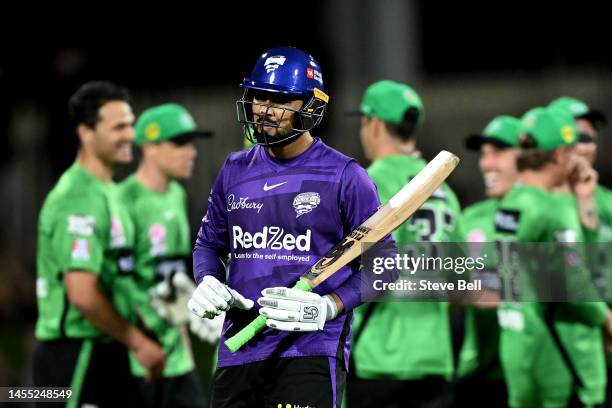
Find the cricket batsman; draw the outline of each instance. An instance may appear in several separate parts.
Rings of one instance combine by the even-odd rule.
[[[499,115],[492,119],[481,133],[469,136],[466,140],[466,148],[479,152],[478,164],[484,180],[486,200],[481,201],[464,208],[461,218],[462,235],[461,242],[466,242],[470,250],[480,255],[486,254],[486,268],[482,271],[472,271],[472,279],[482,279],[484,292],[491,297],[466,308],[465,329],[465,336],[459,359],[457,373],[459,378],[455,395],[457,406],[476,406],[484,400],[492,406],[502,407],[507,405],[507,393],[499,358],[499,325],[497,320],[496,305],[499,299],[500,281],[495,265],[495,252],[494,248],[495,234],[495,216],[499,202],[517,181],[518,173],[516,166],[517,146],[520,127],[519,119],[506,115]]]
[[[533,108],[522,117],[519,141],[520,150],[517,160],[519,180],[499,203],[495,218],[495,234],[500,250],[500,265],[503,269],[502,286],[504,301],[499,307],[498,315],[501,328],[500,357],[508,387],[509,405],[513,407],[562,407],[576,403],[591,406],[602,402],[604,396],[594,386],[602,383],[603,365],[603,347],[601,342],[592,342],[593,334],[601,336],[602,327],[608,335],[611,330],[611,313],[604,302],[576,302],[569,298],[563,302],[552,303],[535,302],[539,288],[550,288],[559,283],[567,283],[568,292],[582,290],[590,284],[581,249],[572,243],[584,242],[584,233],[575,206],[569,204],[552,192],[569,180],[574,194],[586,196],[594,192],[593,177],[574,174],[578,168],[572,149],[578,137],[574,119],[563,110],[552,108]],[[543,246],[535,243],[547,243],[558,249],[562,244],[567,253],[553,252],[546,259],[535,262],[536,257],[527,257],[518,248],[527,249],[523,243],[530,243],[532,251]],[[544,276],[545,282],[538,282],[538,276]]]
[[[355,365],[348,382],[346,408],[362,407],[452,406],[451,380],[454,368],[449,310],[448,302],[401,301],[392,297],[386,301],[368,303],[356,309],[352,359]],[[373,161],[367,170],[376,185],[381,202],[385,203],[427,165],[417,150],[415,132],[423,122],[425,114],[421,98],[409,85],[389,80],[382,80],[370,85],[364,93],[358,114],[361,122],[360,135],[366,158]],[[460,208],[457,198],[448,185],[443,184],[410,219],[399,227],[393,234],[401,253],[404,245],[419,242],[433,243],[454,242]]]
[[[143,112],[137,120],[135,128],[135,144],[141,149],[142,157],[136,172],[125,179],[119,186],[121,200],[131,216],[135,232],[135,271],[139,290],[133,294],[141,324],[161,345],[166,355],[166,364],[161,378],[153,383],[145,381],[145,370],[131,352],[130,359],[133,373],[138,379],[148,407],[200,407],[204,405],[204,395],[195,372],[186,325],[191,319],[195,319],[194,333],[206,337],[213,331],[211,320],[201,320],[187,310],[187,302],[195,288],[191,272],[191,250],[192,244],[187,212],[187,199],[185,190],[177,181],[191,178],[197,152],[194,142],[195,138],[210,136],[211,132],[198,130],[194,120],[187,110],[179,105],[170,103],[153,107]]]
[[[119,200],[117,188],[112,179],[114,167],[132,160],[133,127],[134,117],[125,90],[109,82],[90,82],[81,86],[69,100],[69,110],[80,142],[76,161],[62,176],[45,200],[39,216],[37,257],[37,296],[39,317],[36,326],[36,336],[39,342],[34,354],[34,382],[36,386],[71,387],[73,394],[67,406],[117,406],[119,401],[126,406],[138,405],[129,366],[128,348],[150,379],[156,377],[164,368],[165,358],[161,347],[134,325],[130,296],[133,291],[133,259],[134,229],[127,212]]]
[[[259,314],[267,317],[267,328],[234,354],[221,344],[211,397],[213,407],[339,407],[345,385],[351,332],[352,310],[361,303],[362,277],[357,262],[341,269],[310,293],[290,289],[305,270],[377,210],[380,204],[374,185],[363,168],[354,160],[329,147],[310,133],[322,121],[329,98],[324,91],[321,67],[311,55],[295,47],[272,48],[259,57],[251,74],[241,83],[245,94],[237,101],[238,121],[243,124],[246,137],[256,144],[253,148],[229,154],[213,186],[194,249],[194,273],[198,286],[189,303],[190,309],[202,318],[211,318],[226,310],[222,339],[228,338]],[[231,253],[231,272],[227,273],[225,263]],[[393,281],[391,274],[381,276],[384,281]],[[395,256],[395,249],[387,251],[389,256]],[[394,243],[389,235],[384,242]]]

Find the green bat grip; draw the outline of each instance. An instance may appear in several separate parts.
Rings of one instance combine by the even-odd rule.
[[[225,344],[231,352],[235,352],[239,349],[257,334],[261,332],[266,326],[267,317],[260,315],[232,337],[225,341]],[[295,289],[305,291],[312,291],[312,288],[306,279],[301,278],[292,288]]]

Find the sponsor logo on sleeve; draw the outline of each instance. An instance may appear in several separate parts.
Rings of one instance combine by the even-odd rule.
[[[116,216],[112,216],[111,219],[111,245],[110,243],[111,248],[123,247],[126,243],[126,239],[123,232],[123,228],[121,222]]]
[[[90,250],[89,243],[87,239],[74,239],[72,242],[72,250],[71,255],[73,260],[78,261],[88,261],[90,258]]]
[[[94,231],[95,217],[91,216],[83,216],[69,215],[68,218],[68,232],[74,234],[86,236],[92,235]]]
[[[296,212],[296,218],[299,218],[301,216],[310,212],[317,207],[320,203],[320,198],[319,193],[315,192],[307,192],[305,193],[301,193],[296,196],[293,201],[293,206]]]
[[[150,250],[150,255],[155,256],[166,253],[167,248],[166,241],[167,233],[166,226],[160,223],[156,223],[151,225],[148,232],[148,235],[151,247]]]

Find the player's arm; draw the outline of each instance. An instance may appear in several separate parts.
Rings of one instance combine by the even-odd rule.
[[[164,357],[159,345],[144,335],[141,331],[121,317],[99,286],[97,276],[91,272],[79,270],[72,270],[64,274],[64,282],[68,299],[95,327],[117,340],[133,351],[139,362],[149,371],[150,377],[155,377],[163,371],[164,365]]]
[[[227,209],[225,205],[224,183],[227,160],[216,179],[208,199],[208,206],[207,211],[202,220],[193,251],[193,272],[197,287],[188,303],[188,307],[193,313],[201,318],[213,319],[232,307],[237,307],[243,309],[251,309],[255,303],[251,300],[245,298],[239,293],[225,284],[226,276],[226,267],[225,263],[229,254],[229,241]]]

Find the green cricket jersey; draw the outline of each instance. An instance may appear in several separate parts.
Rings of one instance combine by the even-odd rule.
[[[505,301],[500,305],[498,317],[501,328],[501,359],[508,386],[511,406],[530,404],[539,405],[565,403],[571,394],[574,380],[570,365],[577,374],[583,386],[578,391],[581,401],[590,404],[603,400],[602,384],[605,384],[601,338],[596,339],[607,312],[607,306],[602,302],[587,302],[541,303],[519,300],[532,299],[537,289],[527,272],[516,276],[517,269],[535,271],[539,274],[559,272],[562,268],[568,272],[563,279],[570,278],[567,288],[573,289],[586,283],[587,273],[579,247],[568,246],[568,251],[572,251],[570,257],[551,253],[544,263],[541,258],[522,255],[517,259],[516,247],[513,242],[528,243],[583,242],[584,238],[573,197],[550,193],[537,187],[516,184],[501,201],[495,219],[496,239],[500,244],[500,274],[502,278],[502,295]],[[569,364],[564,359],[562,353],[566,354]]]
[[[457,371],[460,377],[479,374],[491,379],[501,380],[503,376],[499,362],[499,327],[496,308],[484,308],[468,306],[466,310],[465,323],[465,335],[463,345],[460,353]],[[495,230],[495,216],[499,203],[498,199],[491,198],[474,204],[464,209],[461,218],[462,234],[461,241],[467,244],[471,257],[486,256],[485,269],[479,273],[478,279],[482,280],[484,290],[499,291],[499,278],[495,269],[496,257],[494,252]]]
[[[433,375],[451,378],[453,371],[452,342],[447,302],[413,302],[387,301],[361,305],[355,312],[354,333],[358,331],[367,308],[374,308],[353,348],[352,356],[355,364],[356,374],[359,378],[374,379],[378,378],[407,380],[418,379]],[[393,234],[400,249],[403,244],[418,242],[453,242],[460,208],[455,195],[448,186],[444,185],[405,223],[398,228]],[[422,159],[404,155],[385,157],[374,162],[367,170],[376,185],[383,205],[426,165]]]
[[[175,181],[170,182],[166,192],[160,193],[144,187],[133,174],[120,184],[120,192],[122,201],[128,210],[135,228],[135,275],[138,288],[134,296],[138,304],[138,314],[146,326],[155,336],[162,346],[166,355],[166,365],[163,373],[164,377],[178,376],[193,370],[194,366],[189,349],[185,327],[176,327],[164,321],[149,305],[149,290],[159,282],[170,275],[181,271],[190,275],[191,252],[192,246],[189,226],[187,217],[186,196],[184,189]],[[140,376],[145,376],[145,370],[130,353],[133,374]]]
[[[39,317],[36,326],[36,337],[40,340],[53,340],[61,338],[109,339],[93,325],[68,301],[63,281],[64,274],[69,271],[83,271],[96,274],[102,289],[113,303],[118,312],[129,321],[133,321],[132,307],[129,294],[133,285],[133,227],[127,214],[118,201],[116,186],[113,182],[103,183],[75,162],[62,176],[45,200],[39,216],[37,254],[37,297]]]

